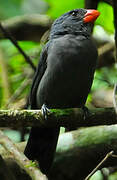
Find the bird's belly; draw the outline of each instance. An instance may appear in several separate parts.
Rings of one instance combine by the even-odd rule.
[[[80,71],[80,68],[79,70],[69,71],[64,71],[60,73],[57,73],[56,71],[56,75],[52,75],[52,77],[50,73],[48,77],[48,75],[45,75],[41,81],[37,91],[37,103],[38,107],[40,107],[44,104],[45,104],[50,108],[66,108],[81,107],[85,104],[87,96],[89,92],[92,82],[92,77],[88,77],[88,73],[87,75],[86,71]]]

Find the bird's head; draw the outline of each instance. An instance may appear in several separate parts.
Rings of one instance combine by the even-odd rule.
[[[91,26],[92,26],[94,22],[100,14],[99,11],[92,9],[76,9],[71,11],[70,11],[64,14],[57,19],[55,21],[52,26],[50,36],[50,38],[55,37],[62,35],[69,34],[76,34],[76,35],[81,33],[85,33],[89,35],[91,34]]]

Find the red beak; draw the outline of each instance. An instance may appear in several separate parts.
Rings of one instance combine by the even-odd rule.
[[[86,14],[85,14],[83,19],[84,23],[89,23],[89,22],[93,23],[98,17],[100,14],[100,12],[96,10],[92,9],[88,9],[90,10],[87,10]]]

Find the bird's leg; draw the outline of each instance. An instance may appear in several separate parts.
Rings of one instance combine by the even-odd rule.
[[[85,106],[82,107],[83,113],[83,117],[84,115],[83,119],[86,120],[88,116],[89,117],[90,116],[90,112],[88,108]]]
[[[49,112],[50,114],[50,110],[47,108],[46,104],[43,104],[41,109],[42,115],[43,115],[45,120],[47,120],[47,116]]]

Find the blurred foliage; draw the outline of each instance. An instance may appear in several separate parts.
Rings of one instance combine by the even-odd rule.
[[[100,2],[98,6],[98,9],[101,13],[100,17],[97,19],[96,24],[98,24],[102,26],[107,32],[113,33],[114,31],[113,15],[113,10],[112,6],[108,5],[107,3],[101,2]]]
[[[94,81],[92,88],[93,91],[97,91],[95,90],[103,87],[108,88],[113,88],[114,85],[117,81],[117,69],[115,65],[114,65],[110,67],[104,67],[98,70],[96,70]]]
[[[21,4],[22,12],[26,14],[39,13],[41,14],[46,13],[46,12],[48,8],[48,3],[46,1],[40,0],[22,0],[22,6]]]
[[[10,90],[11,94],[12,94],[19,88],[21,83],[25,80],[29,73],[28,71],[32,70],[31,69],[30,67],[24,59],[24,58],[11,43],[9,40],[2,40],[0,43],[0,48],[1,46],[3,51],[2,54],[3,54],[2,58],[4,58],[3,61],[6,61],[8,74],[8,78],[10,85],[11,89]],[[34,63],[36,64],[37,62],[35,58],[35,56],[39,57],[39,53],[40,45],[34,42],[20,42],[19,44],[22,48],[28,55],[32,57]],[[22,97],[27,94],[28,94],[29,88],[28,86],[27,86],[18,99]],[[1,103],[2,108],[4,108],[5,104]],[[3,91],[2,87],[1,86],[0,90]],[[2,81],[0,78],[0,82]],[[0,83],[1,85],[4,83]],[[1,99],[3,99],[2,96]]]
[[[45,0],[49,3],[50,7],[50,10],[49,8],[48,13],[52,18],[56,18],[62,14],[73,9],[80,8],[84,7],[84,0],[78,0],[80,1],[76,0],[69,1],[67,0],[55,0],[57,1],[51,0]]]
[[[19,1],[15,0],[0,0],[0,19],[8,18],[13,16],[20,15],[22,14],[20,6],[22,2],[22,0],[17,0]]]
[[[103,180],[103,178],[101,172],[99,170],[95,173],[94,174],[90,179],[91,180]]]
[[[0,0],[0,19],[2,19],[6,18],[23,14],[34,13],[45,13],[49,6],[50,7],[47,13],[49,15],[53,18],[55,19],[56,18],[67,11],[77,8],[83,8],[84,6],[84,0],[74,0],[70,1],[66,0],[55,0],[57,1],[51,0],[17,0]],[[101,13],[101,15],[96,22],[96,24],[98,24],[104,27],[107,31],[111,33],[114,32],[113,19],[113,10],[111,6],[106,3],[102,2],[100,2],[98,6],[98,9]],[[47,4],[45,3],[46,1],[47,3]],[[7,8],[7,12],[6,10]]]
[[[114,173],[109,176],[108,180],[117,180],[117,172],[115,171]]]
[[[84,0],[74,0],[70,1],[66,0],[55,0],[57,1],[51,0],[46,0],[50,5],[50,9],[48,10],[48,14],[53,18],[55,19],[56,18],[62,14],[66,12],[71,10],[72,9],[80,8],[84,8]],[[98,6],[98,9],[101,13],[100,17],[97,19],[96,24],[103,26],[107,31],[108,32],[112,33],[114,32],[113,17],[113,9],[109,4],[102,2],[100,2]]]

